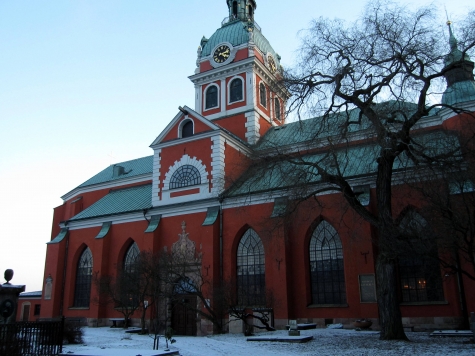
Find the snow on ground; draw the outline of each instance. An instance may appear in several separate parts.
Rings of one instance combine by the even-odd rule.
[[[380,341],[378,332],[335,329],[314,329],[312,330],[302,330],[300,335],[311,335],[315,338],[311,342],[301,344],[274,342],[248,342],[243,335],[229,334],[204,337],[195,337],[175,336],[176,342],[170,346],[170,350],[178,350],[181,356],[220,356],[224,355],[241,356],[253,356],[332,355],[370,356],[375,355],[410,355],[415,356],[450,355],[475,356],[475,344],[462,344],[468,338],[449,338],[429,337],[429,332],[408,332],[407,334],[411,342],[391,341]],[[108,355],[115,355],[114,349],[131,349],[130,355],[135,356],[134,350],[151,350],[153,346],[153,340],[149,335],[125,334],[124,329],[103,327],[101,328],[84,328],[84,345],[64,345],[63,354],[72,354],[82,352],[100,350]],[[277,335],[283,336],[287,335],[287,331],[277,331],[261,335]],[[165,349],[165,340],[160,338],[159,350]]]

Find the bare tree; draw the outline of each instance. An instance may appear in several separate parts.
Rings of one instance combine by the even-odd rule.
[[[381,330],[381,339],[407,339],[403,328],[397,290],[397,264],[399,251],[395,247],[408,238],[393,213],[394,185],[397,180],[409,180],[424,171],[419,167],[441,165],[436,162],[450,162],[460,158],[460,148],[443,142],[452,142],[453,136],[445,134],[425,135],[420,128],[429,125],[425,120],[441,107],[459,114],[465,111],[451,101],[440,103],[436,100],[444,90],[446,77],[455,69],[464,65],[468,52],[475,47],[474,12],[470,13],[458,43],[451,33],[451,52],[448,56],[448,42],[440,27],[435,27],[436,8],[424,8],[414,11],[389,3],[376,1],[368,4],[364,13],[355,23],[349,25],[338,20],[316,19],[307,32],[301,50],[301,60],[293,70],[286,71],[283,83],[292,95],[290,106],[300,116],[309,114],[319,116],[319,120],[301,121],[301,130],[284,144],[278,141],[272,142],[272,133],[263,146],[257,146],[257,157],[251,172],[256,178],[253,185],[278,180],[279,184],[274,184],[275,189],[290,189],[289,195],[296,199],[304,200],[329,191],[340,191],[350,207],[378,230],[376,266],[377,290]],[[360,177],[365,177],[365,183],[375,185],[376,209],[372,211],[361,204],[355,184]],[[298,135],[298,146],[291,140]]]
[[[148,307],[154,305],[157,288],[160,282],[159,275],[159,271],[160,263],[158,257],[152,253],[143,251],[135,259],[132,264],[125,266],[117,266],[115,275],[107,275],[95,276],[94,280],[98,293],[97,303],[110,306],[122,313],[124,316],[124,327],[127,328],[129,318],[137,311],[140,311],[141,328],[141,332],[145,333],[146,325],[145,321],[146,311]],[[145,306],[146,300],[148,304]]]

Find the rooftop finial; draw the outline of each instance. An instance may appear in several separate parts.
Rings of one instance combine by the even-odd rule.
[[[452,28],[452,22],[449,20],[447,20],[447,24],[449,28],[449,42],[451,49],[452,50],[453,50],[457,49],[458,43],[453,33]]]

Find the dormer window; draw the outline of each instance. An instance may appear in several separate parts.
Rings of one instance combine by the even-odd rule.
[[[205,96],[205,109],[209,109],[218,107],[218,88],[216,85],[212,85],[207,88]]]
[[[259,87],[260,99],[260,103],[263,107],[267,107],[267,99],[266,88],[264,84],[262,83],[260,83]]]
[[[229,102],[231,103],[244,100],[243,99],[243,83],[242,79],[238,78],[236,78],[231,81],[229,88],[230,88],[230,98]]]
[[[185,121],[187,122],[184,122],[181,128],[181,137],[184,138],[193,136],[194,132],[194,128],[193,121],[189,120]]]
[[[173,174],[170,180],[169,188],[172,189],[181,188],[189,186],[197,185],[201,184],[201,175],[197,168],[191,165],[183,165],[176,170]]]

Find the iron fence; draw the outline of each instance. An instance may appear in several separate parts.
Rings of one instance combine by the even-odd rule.
[[[57,355],[62,352],[63,339],[64,317],[60,320],[56,321],[20,322],[10,324],[0,325],[0,356],[50,356]]]

